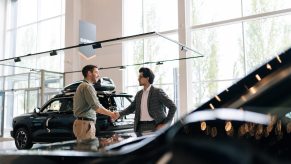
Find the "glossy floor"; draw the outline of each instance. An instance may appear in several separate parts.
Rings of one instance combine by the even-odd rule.
[[[14,143],[14,139],[12,138],[4,138],[0,137],[0,150],[17,150],[17,149]]]
[[[82,149],[84,148],[89,150],[93,149],[93,151],[99,150],[99,149],[112,144],[117,143],[125,139],[129,138],[136,137],[135,133],[127,133],[121,135],[113,134],[112,136],[104,137],[100,137],[97,142],[95,141],[93,141],[89,143],[81,144],[81,146],[76,144],[76,141],[61,142],[57,143],[47,144],[34,144],[32,148],[31,147],[32,150],[39,149],[58,149],[75,150],[76,148],[79,149],[81,148]],[[5,137],[0,137],[0,151],[8,151],[13,150],[13,151],[17,150],[16,145],[15,147],[14,139],[13,138]],[[88,147],[86,147],[88,145],[92,145]],[[96,146],[92,148],[91,147],[91,146]]]

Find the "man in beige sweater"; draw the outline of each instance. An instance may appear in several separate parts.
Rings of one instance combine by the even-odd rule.
[[[74,121],[73,128],[74,135],[76,136],[78,142],[80,142],[84,140],[96,139],[95,132],[96,134],[96,127],[95,129],[96,119],[96,113],[99,113],[110,116],[114,121],[116,119],[116,115],[112,112],[109,110],[104,108],[100,103],[97,97],[97,94],[92,84],[97,82],[99,78],[99,72],[97,66],[93,65],[87,65],[82,69],[82,73],[84,77],[84,81],[79,85],[74,96],[73,105],[73,109],[76,120]]]

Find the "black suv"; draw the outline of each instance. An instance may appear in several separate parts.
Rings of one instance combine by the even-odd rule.
[[[11,131],[11,135],[15,140],[15,144],[18,149],[30,149],[34,143],[47,143],[71,140],[75,139],[72,128],[75,118],[72,111],[73,105],[73,96],[76,89],[82,81],[78,81],[64,88],[62,92],[51,99],[40,108],[35,108],[33,113],[29,113],[18,116],[13,119],[13,130]],[[108,78],[101,78],[94,86],[95,89],[100,102],[105,108],[112,110],[120,110],[128,106],[131,102],[132,95],[122,93],[117,95],[114,90],[115,88],[113,81]],[[110,117],[100,114],[96,114],[97,119],[96,124],[96,137],[111,135],[115,133],[127,135],[133,132],[133,117],[135,116],[130,115],[115,122],[111,121]]]

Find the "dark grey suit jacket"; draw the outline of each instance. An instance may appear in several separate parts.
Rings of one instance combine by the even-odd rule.
[[[162,89],[151,86],[148,97],[148,103],[147,101],[149,115],[153,118],[157,125],[158,124],[171,122],[173,118],[177,108],[173,101],[171,100],[170,99]],[[128,115],[129,114],[135,112],[134,127],[135,132],[137,129],[137,124],[140,119],[140,111],[141,101],[143,90],[139,90],[141,91],[138,91],[134,99],[134,100],[127,108],[120,112],[120,116]],[[166,115],[166,109],[165,107],[169,108],[168,115]]]

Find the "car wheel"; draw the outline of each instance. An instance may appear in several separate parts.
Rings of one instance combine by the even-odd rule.
[[[16,131],[15,138],[15,144],[17,148],[17,149],[21,150],[22,149],[30,149],[33,145],[30,134],[27,132],[29,131],[24,128],[20,128]]]

